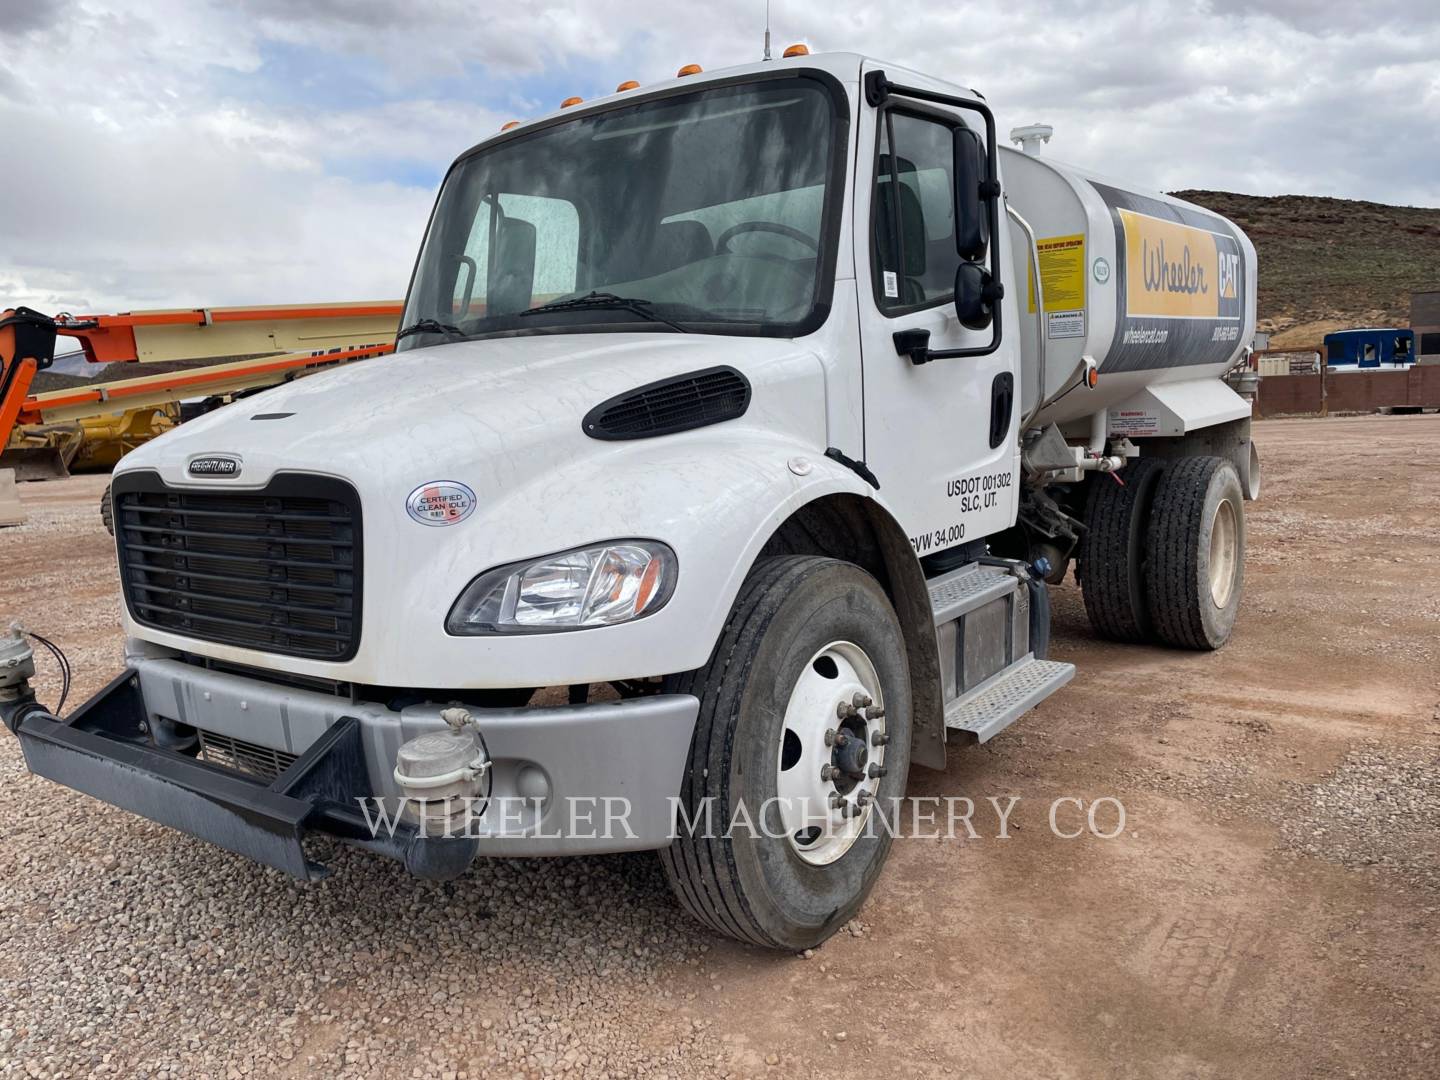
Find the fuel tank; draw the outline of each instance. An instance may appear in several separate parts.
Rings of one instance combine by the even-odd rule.
[[[1220,215],[1172,197],[1112,181],[1056,161],[1001,148],[1001,173],[1010,204],[1030,225],[1036,235],[1040,289],[1036,290],[1027,237],[1012,223],[1014,259],[1010,288],[1022,297],[1023,403],[1027,412],[1038,399],[1045,402],[1036,422],[1066,424],[1104,409],[1112,410],[1156,384],[1216,380],[1234,364],[1255,336],[1257,254],[1241,229]],[[1087,356],[1097,363],[1100,377],[1093,390],[1080,385]],[[1043,333],[1045,349],[1042,374],[1039,341]]]

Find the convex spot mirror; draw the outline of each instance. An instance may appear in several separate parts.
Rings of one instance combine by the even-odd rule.
[[[971,330],[983,330],[990,326],[994,317],[994,305],[1003,295],[1003,287],[994,281],[990,273],[980,263],[973,261],[963,261],[957,268],[955,284],[955,307],[957,316],[962,325]]]
[[[983,257],[989,244],[989,225],[983,194],[989,183],[987,155],[980,138],[975,132],[962,125],[953,130],[955,197],[955,231],[957,251],[962,259],[975,260]]]

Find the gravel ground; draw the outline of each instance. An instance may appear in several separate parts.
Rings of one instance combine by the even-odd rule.
[[[1372,744],[1350,752],[1338,768],[1319,783],[1304,785],[1297,798],[1297,810],[1282,823],[1282,833],[1291,849],[1338,862],[1349,868],[1394,870],[1414,885],[1440,891],[1440,777],[1440,748],[1430,752],[1399,752],[1392,748]]]
[[[417,883],[391,862],[328,844],[318,854],[334,874],[308,886],[29,776],[11,739],[0,747],[0,1076],[695,1077],[1265,1078],[1440,1077],[1440,678],[1435,667],[1440,638],[1440,417],[1266,422],[1258,429],[1268,487],[1251,514],[1247,593],[1234,641],[1214,656],[1094,642],[1073,586],[1055,590],[1055,653],[1081,669],[1067,689],[984,748],[952,751],[946,773],[915,772],[912,796],[1019,797],[1004,840],[977,815],[980,839],[901,840],[860,919],[809,958],[768,954],[706,935],[675,907],[653,857],[484,862],[456,884]],[[77,671],[71,706],[99,688],[120,662],[113,560],[95,508],[103,477],[23,487],[30,523],[0,532],[8,611],[63,643]],[[1128,824],[1117,840],[1057,838],[1046,819],[1057,798],[1123,800]],[[48,667],[36,682],[43,701],[59,689]]]

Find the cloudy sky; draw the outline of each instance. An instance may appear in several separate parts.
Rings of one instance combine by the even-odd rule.
[[[709,69],[759,59],[765,0],[570,0],[0,0],[0,307],[21,303],[49,312],[400,297],[436,187],[450,159],[509,120],[549,112],[567,95],[599,96],[625,77],[654,82],[693,60]],[[1435,0],[1002,0],[911,0],[903,4],[825,0],[772,0],[774,40],[883,56],[981,89],[996,108],[1001,129],[1038,120],[1056,125],[1051,155],[1150,187],[1320,194],[1440,207],[1440,3]]]

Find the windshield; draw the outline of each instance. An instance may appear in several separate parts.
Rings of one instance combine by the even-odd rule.
[[[577,117],[477,151],[455,164],[441,192],[407,301],[401,348],[414,348],[487,333],[630,330],[792,335],[814,326],[828,305],[835,230],[837,128],[835,103],[824,85],[813,78],[797,77],[702,89]]]

